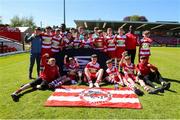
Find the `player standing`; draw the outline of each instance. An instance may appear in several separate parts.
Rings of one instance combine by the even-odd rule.
[[[107,49],[107,53],[109,57],[113,59],[116,58],[116,44],[115,37],[112,32],[112,28],[108,28],[107,31],[107,35],[105,37],[106,45]]]
[[[149,60],[149,56],[151,55],[150,51],[150,47],[152,42],[152,39],[148,38],[150,37],[150,31],[146,31],[148,30],[144,31],[142,35],[143,35],[143,37],[140,41],[140,46],[139,51],[140,49],[139,56],[139,62],[140,60],[141,55],[142,56],[146,56],[147,60]]]
[[[62,38],[60,35],[60,29],[56,29],[55,31],[55,35],[52,37],[52,41],[51,50],[53,58],[55,55],[56,54],[60,51],[60,45],[62,41],[61,42]]]
[[[42,51],[41,52],[42,56],[46,53],[48,53],[51,57],[51,50],[52,38],[53,36],[51,32],[52,28],[49,26],[47,26],[45,30],[46,32],[42,34],[42,40],[43,38],[42,43]]]
[[[122,54],[125,50],[126,44],[125,44],[127,37],[126,39],[126,35],[124,35],[124,31],[123,28],[120,27],[118,30],[118,35],[116,37],[116,56],[119,61],[122,57]]]

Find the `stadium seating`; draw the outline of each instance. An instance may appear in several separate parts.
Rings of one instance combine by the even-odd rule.
[[[180,44],[180,39],[179,39],[175,37],[165,37],[157,36],[153,36],[152,38],[154,41],[153,45],[154,44],[159,44],[168,46],[169,45],[176,45]]]
[[[4,53],[17,51],[18,50],[14,47],[9,46],[5,45],[1,46],[3,45],[0,45],[0,53]]]
[[[0,26],[0,36],[3,36],[8,38],[13,39],[17,42],[20,42],[21,40],[21,33],[19,29],[18,28],[14,28],[10,27]]]

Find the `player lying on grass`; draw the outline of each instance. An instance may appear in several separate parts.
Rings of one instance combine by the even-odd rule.
[[[114,84],[115,88],[118,88],[119,85],[124,86],[124,84],[122,76],[118,71],[118,69],[114,66],[113,66],[111,58],[110,60],[107,60],[106,63],[107,67],[106,72],[107,76],[105,77],[105,81],[107,81]]]
[[[67,72],[67,76],[71,79],[71,84],[77,84],[77,76],[79,80],[79,82],[81,82],[82,73],[79,69],[79,64],[77,58],[69,57],[69,61],[67,61],[67,57],[69,56],[65,55],[64,60],[64,64],[66,68]]]
[[[85,78],[84,76],[86,82],[87,81],[89,84],[89,88],[92,88],[93,86],[93,82],[95,79],[95,84],[94,82],[95,87],[99,87],[99,83],[101,82],[103,74],[103,69],[101,69],[99,63],[97,63],[97,55],[95,54],[94,53],[91,57],[91,62],[89,62],[86,66],[84,70]]]
[[[157,68],[158,67],[156,67],[148,62],[148,57],[144,56],[141,56],[140,61],[140,62],[137,66],[137,74],[138,78],[144,80],[146,84],[154,88],[158,88],[159,87],[152,83],[155,82],[161,84],[162,88],[161,86],[162,89],[166,89],[166,90],[170,88],[170,83],[163,80],[163,79]]]
[[[13,93],[12,92],[11,96],[14,101],[18,101],[18,97],[19,99],[18,94],[19,94],[23,91],[31,87],[33,88],[44,89],[48,88],[48,83],[49,83],[56,79],[60,77],[59,68],[56,64],[56,60],[54,58],[50,58],[49,61],[48,59],[49,55],[50,54],[44,54],[42,58],[42,62],[44,66],[44,70],[40,73],[40,77],[33,81],[24,85]],[[46,61],[48,60],[48,62]]]

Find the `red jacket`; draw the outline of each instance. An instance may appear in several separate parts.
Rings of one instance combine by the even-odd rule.
[[[153,70],[157,70],[157,67],[153,66],[152,64],[146,63],[145,64],[139,63],[139,65],[138,63],[136,68],[137,72],[140,72],[142,76],[144,76],[148,75],[151,71],[151,68]],[[148,65],[149,65],[149,66],[148,67]]]
[[[54,66],[50,66],[47,62],[47,57],[45,56],[42,57],[42,62],[44,66],[44,70],[40,73],[40,77],[44,80],[47,80],[45,81],[50,82],[56,79],[60,76],[59,69],[60,68],[56,65]]]

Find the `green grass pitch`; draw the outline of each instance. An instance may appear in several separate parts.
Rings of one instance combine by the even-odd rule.
[[[180,48],[156,47],[151,47],[152,55],[150,59],[151,63],[157,65],[163,77],[168,79],[171,83],[170,91],[165,91],[165,93],[157,95],[150,95],[146,93],[145,95],[139,98],[143,108],[139,110],[131,109],[93,108],[69,107],[44,107],[43,105],[47,98],[51,95],[52,91],[35,91],[25,95],[21,97],[19,102],[13,102],[10,96],[11,93],[23,84],[29,82],[28,77],[29,54],[27,53],[14,55],[10,56],[0,57],[0,115],[0,119],[14,119],[12,118],[21,119],[81,119],[140,119],[145,119],[149,118],[154,119],[180,119]],[[36,65],[33,70],[36,71]],[[34,73],[34,78],[36,75]]]

